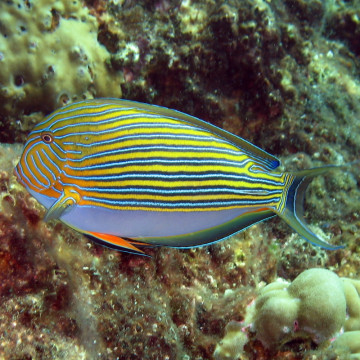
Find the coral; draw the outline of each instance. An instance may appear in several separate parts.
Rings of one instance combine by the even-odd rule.
[[[336,353],[343,351],[347,354],[351,353],[351,359],[356,360],[360,359],[360,330],[356,331],[353,331],[347,332],[343,334],[335,340],[332,346],[331,350]]]
[[[253,329],[256,333],[256,337],[262,342],[265,347],[273,349],[280,349],[295,339],[303,341],[310,339],[317,344],[321,344],[329,340],[336,334],[336,339],[331,345],[330,349],[339,353],[343,352],[352,354],[353,358],[358,358],[360,354],[360,281],[347,278],[341,278],[329,270],[312,268],[303,272],[292,282],[276,281],[266,286],[261,290],[254,307],[248,309],[247,323],[253,321]],[[345,329],[343,333],[337,334],[341,328]]]
[[[214,360],[235,360],[239,358],[243,352],[243,348],[246,342],[247,342],[247,338],[246,334],[242,331],[242,327],[241,323],[232,321],[227,324],[225,331],[225,335],[223,339],[217,345],[214,352]]]
[[[22,116],[40,111],[46,113],[68,102],[95,96],[99,97],[104,96],[120,97],[122,77],[110,70],[106,63],[109,55],[106,49],[97,42],[97,23],[95,17],[90,16],[88,10],[82,6],[81,1],[51,1],[47,0],[33,1],[1,1],[0,6],[0,63],[1,67],[0,78],[0,113],[3,120],[3,126],[9,125],[11,118],[20,117],[23,122],[27,120]]]
[[[347,331],[360,331],[360,280],[356,280],[352,279],[344,278],[344,289],[347,303],[348,311],[348,318],[345,323],[344,330]]]
[[[351,354],[351,359],[360,359],[360,281],[352,279],[347,278],[343,278],[345,295],[347,304],[347,311],[348,315],[344,325],[344,333],[339,336],[332,344],[331,349],[336,352],[344,351]]]
[[[255,304],[254,327],[257,337],[267,347],[276,347],[298,337],[310,337],[314,342],[319,344],[331,338],[345,324],[346,308],[346,302],[342,280],[334,273],[328,270],[315,268],[304,271],[291,283],[283,282],[277,282],[270,284],[263,288]]]

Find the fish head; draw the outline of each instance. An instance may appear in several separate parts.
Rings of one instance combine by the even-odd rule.
[[[62,147],[60,142],[49,129],[42,129],[39,124],[30,134],[25,145],[20,159],[14,170],[16,176],[19,183],[23,185],[31,194],[37,198],[37,194],[53,198],[58,198],[62,191],[61,178],[63,168],[66,161],[66,154]]]

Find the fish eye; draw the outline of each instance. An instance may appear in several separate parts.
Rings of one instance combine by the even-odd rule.
[[[52,143],[54,139],[52,134],[47,132],[41,134],[41,138],[44,143],[48,144]]]

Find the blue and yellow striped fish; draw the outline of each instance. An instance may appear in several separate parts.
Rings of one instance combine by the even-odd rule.
[[[57,219],[108,247],[136,253],[143,253],[136,246],[149,244],[183,248],[189,248],[213,243],[277,214],[309,242],[330,249],[338,248],[327,243],[312,232],[303,221],[302,208],[305,189],[313,176],[326,172],[330,167],[317,168],[295,173],[274,171],[279,165],[278,159],[243,139],[192,116],[170,109],[131,101],[112,99],[94,99],[71,104],[55,111],[38,124],[30,134],[15,172],[18,179],[37,200],[48,209],[45,220]]]

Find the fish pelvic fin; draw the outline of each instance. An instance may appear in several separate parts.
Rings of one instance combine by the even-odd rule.
[[[103,246],[119,251],[151,257],[146,254],[140,249],[135,246],[148,246],[149,244],[137,241],[130,239],[125,239],[121,237],[115,235],[99,233],[95,232],[88,232],[81,231],[85,236],[89,238],[93,241]]]
[[[330,244],[316,235],[316,234],[311,231],[305,221],[303,216],[304,210],[303,206],[306,189],[314,177],[326,173],[331,170],[332,170],[348,166],[346,165],[342,166],[331,165],[290,173],[290,176],[293,176],[293,180],[288,190],[285,206],[281,211],[276,211],[279,216],[288,223],[289,226],[291,227],[307,241],[314,245],[330,250],[335,250],[343,248],[345,246],[337,246]]]

